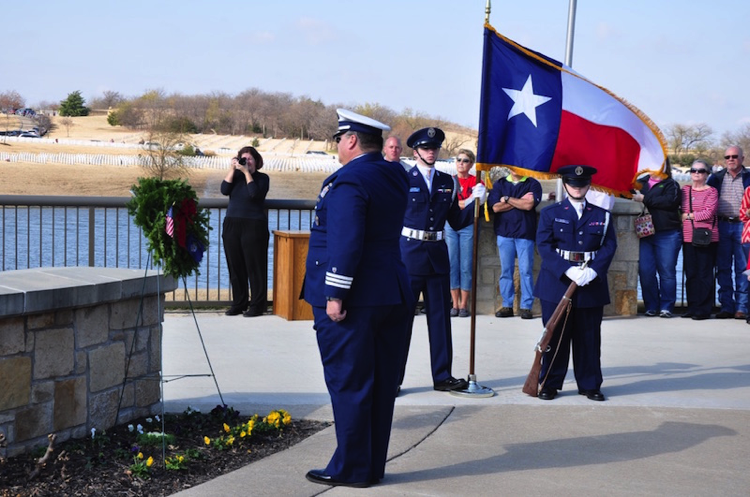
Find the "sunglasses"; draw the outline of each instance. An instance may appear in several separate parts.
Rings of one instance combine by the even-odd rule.
[[[455,160],[457,161],[455,162],[460,163],[471,163],[470,159],[466,158],[459,158]]]
[[[724,158],[725,159],[727,160],[732,159],[738,159],[739,156],[737,155],[725,155]]]
[[[690,171],[690,173],[702,174],[706,174],[709,172],[705,169],[695,169],[691,168]]]

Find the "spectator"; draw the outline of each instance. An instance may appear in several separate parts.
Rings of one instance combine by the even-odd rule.
[[[446,223],[445,234],[450,263],[450,287],[452,306],[450,313],[450,317],[469,317],[468,302],[471,295],[473,254],[474,227],[473,223],[456,231],[450,225]],[[473,212],[473,190],[478,181],[476,176],[468,174],[475,161],[475,156],[472,151],[465,149],[459,149],[456,160],[458,192],[457,196],[460,209],[471,208]]]
[[[720,230],[717,226],[717,208],[719,195],[716,189],[708,186],[706,179],[709,173],[709,167],[705,161],[695,161],[690,170],[692,183],[682,187],[682,203],[681,207],[683,227],[683,259],[688,305],[688,310],[682,317],[699,320],[709,319],[714,302],[713,270],[720,238]],[[711,243],[707,246],[696,246],[692,245],[694,228],[711,228]]]
[[[241,149],[231,163],[230,168],[221,185],[221,193],[230,197],[223,225],[222,236],[232,290],[233,305],[224,313],[229,316],[242,314],[246,317],[259,316],[267,311],[267,277],[269,233],[268,223],[264,202],[270,186],[269,176],[258,171],[263,167],[263,159],[254,147],[246,146]],[[251,285],[248,293],[248,280]]]
[[[750,246],[750,187],[746,188],[742,199],[740,211],[740,218],[743,223],[743,229],[741,239],[742,244],[744,249],[747,251]],[[750,325],[750,315],[745,321]],[[747,264],[750,266],[750,256]],[[745,273],[750,274],[746,269]],[[750,270],[750,267],[746,268]]]
[[[649,317],[658,315],[665,318],[671,318],[674,311],[677,283],[676,270],[677,260],[682,240],[682,223],[680,215],[681,194],[679,185],[672,177],[671,166],[667,160],[665,170],[666,178],[656,175],[647,175],[639,180],[644,186],[632,196],[634,201],[643,203],[652,217],[655,234],[640,239],[639,260],[639,276],[645,309],[645,315]]]
[[[511,171],[509,175],[495,182],[489,196],[488,201],[494,213],[494,227],[501,266],[501,274],[499,280],[499,289],[502,300],[502,305],[495,315],[500,318],[511,317],[515,314],[513,309],[515,292],[514,277],[515,259],[518,258],[518,263],[521,287],[520,315],[522,319],[533,319],[531,308],[534,300],[533,287],[533,272],[534,244],[537,227],[537,217],[535,209],[541,200],[542,194],[541,184],[535,179]]]
[[[410,170],[412,166],[402,161],[401,156],[403,149],[400,138],[391,135],[385,142],[383,151],[385,159],[391,162],[396,162],[401,164],[406,171]]]
[[[747,248],[742,246],[741,238],[743,227],[739,214],[744,191],[750,184],[750,171],[743,166],[743,150],[738,146],[730,146],[724,154],[726,169],[711,175],[706,183],[718,190],[718,221],[719,239],[716,260],[719,289],[720,312],[715,316],[719,319],[733,318],[738,319],[746,319],[748,310],[748,281],[742,273],[747,265],[748,259]],[[734,279],[732,274],[734,268]]]

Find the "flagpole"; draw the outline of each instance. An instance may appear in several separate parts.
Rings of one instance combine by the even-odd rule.
[[[470,362],[467,388],[463,390],[456,390],[450,391],[451,395],[462,397],[479,398],[488,398],[494,396],[495,392],[491,388],[480,385],[476,382],[475,367],[475,352],[476,308],[478,261],[479,229],[480,203],[475,197],[474,202],[474,207],[472,261],[471,315],[470,324]],[[491,4],[490,0],[487,0],[485,10],[485,24],[489,23]],[[483,171],[477,171],[478,179],[483,179],[487,173]]]
[[[574,42],[576,9],[577,5],[577,0],[569,0],[568,21],[567,27],[566,44],[564,64],[572,68],[573,50]],[[563,189],[562,180],[558,178],[556,185],[556,200],[559,201],[563,199]]]

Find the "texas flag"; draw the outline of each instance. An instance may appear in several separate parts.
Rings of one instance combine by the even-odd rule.
[[[615,194],[628,194],[641,170],[661,171],[667,154],[665,141],[658,127],[643,113],[605,89],[594,84],[564,65],[544,55],[528,49],[499,34],[487,23],[484,32],[484,52],[477,161],[477,170],[488,170],[494,166],[511,167],[519,173],[540,177],[552,177],[559,168],[568,165],[589,165],[598,169],[592,180],[594,185]]]

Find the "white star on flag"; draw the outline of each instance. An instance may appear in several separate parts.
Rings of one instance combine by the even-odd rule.
[[[536,108],[550,100],[552,98],[533,94],[533,89],[532,78],[530,74],[523,87],[520,91],[515,89],[503,88],[503,91],[515,102],[509,113],[508,120],[515,116],[523,113],[527,116],[535,127],[537,127],[536,112]]]

